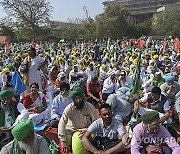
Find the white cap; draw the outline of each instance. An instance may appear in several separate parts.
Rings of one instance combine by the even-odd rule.
[[[60,72],[58,75],[58,78],[66,77],[66,74],[64,72]]]

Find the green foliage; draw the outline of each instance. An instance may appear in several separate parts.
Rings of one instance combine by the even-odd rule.
[[[26,27],[29,32],[30,30],[34,40],[35,40],[35,37],[39,29],[39,27],[41,27],[47,24],[52,11],[52,7],[48,1],[44,0],[3,0],[0,2],[3,8],[10,16],[14,17],[19,24],[23,25],[22,28],[25,27]]]
[[[166,35],[176,36],[180,37],[180,21],[179,23],[180,19],[180,10],[166,10],[168,11],[163,11],[157,14],[156,18],[153,21],[152,29],[152,33],[155,35],[164,35],[168,36]]]
[[[151,34],[152,26],[152,20],[150,19],[151,20],[147,20],[142,23],[140,23],[136,25],[137,37],[146,36],[147,36]]]
[[[107,7],[105,9],[104,13],[103,13],[96,17],[95,24],[96,22],[97,30],[97,35],[99,39],[110,37],[114,39],[122,38],[122,37],[127,35],[128,24],[129,14],[127,10],[122,6],[119,4],[110,4],[112,5],[107,5]]]
[[[8,36],[12,39],[10,40],[14,40],[16,37],[15,31],[12,25],[12,23],[8,22],[10,21],[5,18],[1,20],[0,23],[0,35],[3,36]]]

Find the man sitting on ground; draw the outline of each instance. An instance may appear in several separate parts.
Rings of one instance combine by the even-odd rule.
[[[139,108],[139,113],[142,116],[145,112],[155,110],[153,111],[158,111],[160,115],[160,122],[166,124],[171,124],[172,122],[172,118],[171,120],[169,112],[170,108],[170,104],[167,97],[162,94],[161,93],[161,89],[158,87],[153,87],[150,93],[145,94],[144,97],[139,100],[139,102],[138,104],[138,101],[137,100],[134,104],[134,111],[137,112],[138,108]],[[142,105],[148,103],[147,107],[140,106],[140,108],[139,105],[139,103]]]
[[[51,117],[50,126],[55,127],[53,128],[57,128],[58,126],[58,124],[65,108],[72,102],[72,99],[68,96],[69,92],[70,86],[68,83],[64,82],[63,81],[60,85],[60,94],[58,95],[54,98],[51,110]]]
[[[70,145],[72,144],[72,149],[73,153],[77,153],[73,150],[77,149],[77,145],[74,145],[78,142],[76,141],[70,141],[77,137],[78,140],[78,134],[74,132],[79,131],[83,134],[87,129],[91,123],[97,119],[96,111],[93,105],[85,101],[85,98],[83,90],[79,87],[74,87],[70,92],[70,96],[73,100],[73,102],[66,107],[60,120],[58,127],[58,134],[60,139],[62,143],[62,149],[64,153],[68,153],[69,152],[71,147]]]
[[[85,148],[89,151],[95,154],[108,153],[108,154],[113,153],[117,153],[125,151],[126,149],[124,145],[124,141],[123,137],[125,134],[122,123],[118,120],[117,119],[112,117],[112,115],[111,106],[108,104],[102,104],[99,109],[100,114],[101,118],[98,119],[91,124],[85,134],[83,135],[82,142]],[[96,135],[93,137],[91,137],[92,134]]]
[[[179,154],[180,149],[180,145],[176,142],[175,138],[172,137],[168,131],[164,126],[160,125],[160,120],[159,113],[155,111],[147,111],[142,117],[142,122],[135,126],[135,127],[133,130],[133,137],[131,141],[131,153],[136,154],[150,154],[154,153],[155,154],[159,153],[168,154]],[[164,144],[166,144],[169,146],[164,146]]]
[[[34,133],[34,127],[32,121],[28,119],[16,125],[12,130],[12,134],[14,138],[15,139],[3,147],[0,153],[5,154],[11,154],[9,153],[18,154],[23,154],[21,153],[30,154],[50,154],[46,140],[41,136]]]
[[[24,107],[22,103],[19,103],[12,100],[12,98],[14,94],[14,92],[9,90],[5,90],[0,92],[0,101],[1,99],[0,108],[0,149],[6,144],[11,141],[12,141],[13,137],[12,138],[11,132],[10,132],[13,127],[14,126],[18,123],[26,119],[28,119],[29,115],[29,114],[28,110]]]

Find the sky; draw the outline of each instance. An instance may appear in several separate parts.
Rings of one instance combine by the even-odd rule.
[[[84,5],[87,8],[88,12],[92,18],[95,18],[95,16],[103,12],[103,7],[102,2],[106,0],[47,0],[50,2],[54,9],[52,14],[52,18],[51,19],[53,20],[67,22],[69,18],[70,19],[74,19],[79,18],[81,19],[86,17],[86,15],[84,11],[83,10]],[[0,5],[0,18],[7,16],[5,12],[4,11]]]

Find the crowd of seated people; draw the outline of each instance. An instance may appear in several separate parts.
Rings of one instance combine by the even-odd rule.
[[[78,64],[78,59],[70,59],[63,57],[58,57],[59,52],[51,56],[59,62],[57,67],[53,62],[47,63],[47,59],[35,54],[32,57],[31,53],[36,53],[35,49],[30,49],[26,58],[28,71],[22,72],[17,69],[4,68],[0,75],[0,83],[1,87],[0,98],[0,149],[2,154],[14,154],[18,153],[33,154],[47,154],[52,153],[50,150],[50,141],[48,144],[46,137],[46,132],[44,138],[38,133],[48,131],[48,128],[53,128],[55,134],[61,145],[59,152],[65,154],[69,153],[80,154],[94,153],[95,154],[128,154],[132,153],[139,154],[179,154],[180,148],[178,137],[180,129],[180,84],[179,75],[180,71],[179,66],[180,55],[176,54],[173,58],[170,54],[162,55],[155,51],[153,52],[142,53],[141,58],[139,84],[137,95],[132,93],[133,84],[136,79],[134,75],[138,59],[139,51],[137,50],[129,52],[119,51],[119,57],[115,58],[104,51],[101,56],[96,53],[97,59],[92,59],[84,58],[83,56],[95,57],[87,52],[83,55],[79,54],[79,49],[72,49],[72,55],[77,52],[76,56],[82,61]],[[19,84],[11,85],[11,78],[13,78],[14,72],[18,72],[20,80],[27,90],[17,93]],[[52,67],[46,82],[42,71],[43,67],[47,64]],[[68,71],[66,69],[70,63],[72,68]],[[4,89],[5,85],[10,85],[10,89]],[[33,76],[33,72],[39,76]],[[29,78],[33,78],[33,84]],[[50,140],[55,140],[50,136]],[[173,70],[168,70],[172,68],[176,68]],[[32,69],[36,67],[36,71]]]

